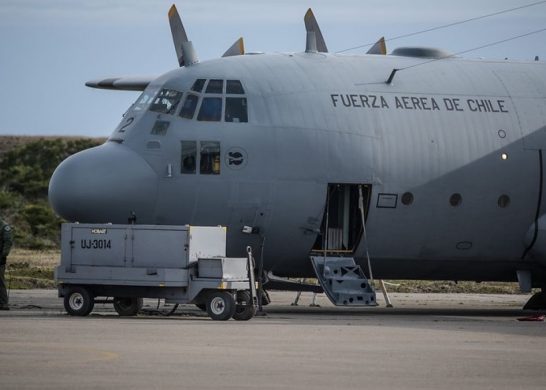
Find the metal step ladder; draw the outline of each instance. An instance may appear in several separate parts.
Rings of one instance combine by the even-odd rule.
[[[370,284],[367,278],[359,265],[357,265],[352,257],[333,257],[311,256],[311,261],[318,279],[326,294],[332,303],[337,306],[377,306],[375,289]]]

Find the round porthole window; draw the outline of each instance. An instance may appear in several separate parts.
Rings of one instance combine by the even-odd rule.
[[[505,208],[509,206],[510,202],[510,198],[508,195],[502,194],[498,199],[498,206],[501,208]]]
[[[451,206],[455,207],[459,206],[462,202],[462,198],[461,194],[457,193],[453,193],[455,194],[452,194],[449,201]]]
[[[414,197],[412,193],[410,192],[406,192],[402,195],[401,200],[402,204],[403,204],[407,206],[412,204],[414,199]]]

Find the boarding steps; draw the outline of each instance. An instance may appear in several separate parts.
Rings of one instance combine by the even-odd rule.
[[[335,257],[311,256],[311,261],[318,279],[326,294],[332,303],[337,306],[377,306],[375,289],[370,284],[367,278],[361,268],[352,257]]]

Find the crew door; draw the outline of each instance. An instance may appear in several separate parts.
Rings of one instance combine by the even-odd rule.
[[[328,185],[326,204],[320,231],[313,248],[313,253],[349,255],[355,251],[363,235],[363,222],[362,213],[360,207],[360,198],[362,195],[362,203],[365,218],[368,212],[371,189],[371,185],[365,184],[354,184],[332,183]]]

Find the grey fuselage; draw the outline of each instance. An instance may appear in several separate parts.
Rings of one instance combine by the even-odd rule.
[[[208,61],[171,71],[150,83],[148,91],[167,88],[188,93],[196,79],[241,80],[248,103],[248,123],[208,122],[131,108],[106,144],[71,156],[58,167],[50,182],[50,202],[58,214],[70,221],[126,223],[133,211],[138,223],[159,224],[224,225],[228,227],[228,256],[242,256],[248,243],[258,251],[263,237],[265,269],[281,276],[312,276],[309,255],[323,220],[329,183],[365,184],[371,188],[366,217],[367,240],[361,239],[353,254],[362,265],[367,241],[375,278],[475,280],[515,280],[517,269],[532,270],[534,285],[546,284],[545,260],[540,254],[546,244],[541,241],[542,228],[534,229],[534,222],[542,213],[542,148],[546,146],[546,65],[539,62],[523,63],[452,58],[431,62],[422,58],[370,55],[348,56],[312,53],[237,56]],[[181,174],[181,141],[217,141],[221,145],[220,175]],[[150,134],[157,120],[170,122],[165,135]],[[241,233],[243,225],[259,227],[261,236]],[[392,70],[425,63],[396,73],[391,85],[385,83]],[[230,150],[244,161],[238,165],[230,164]],[[404,193],[412,193],[412,202],[401,203]],[[453,194],[460,194],[452,206]]]

